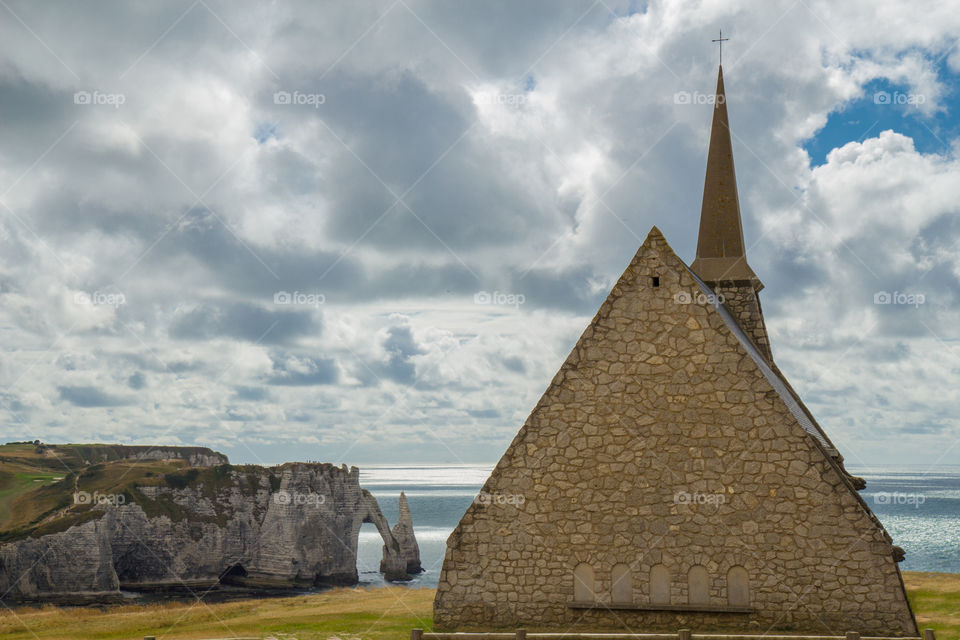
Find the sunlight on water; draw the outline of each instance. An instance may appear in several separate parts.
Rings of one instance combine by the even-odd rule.
[[[897,468],[875,468],[851,467],[851,472],[867,480],[867,488],[860,494],[881,521],[897,545],[905,549],[907,558],[900,565],[902,570],[953,572],[960,573],[960,466],[929,468],[904,466]]]
[[[906,559],[900,566],[902,570],[960,572],[960,467],[939,467],[934,470],[910,467],[859,468],[851,467],[851,472],[867,479],[867,489],[860,494],[882,522],[897,544],[906,550]],[[488,476],[494,465],[394,466],[361,467],[361,485],[372,492],[392,526],[397,520],[399,493],[404,491],[409,501],[425,573],[416,577],[411,586],[435,587],[438,581],[447,539]],[[361,583],[368,585],[384,584],[379,571],[382,542],[373,525],[364,525],[359,538],[358,563]]]
[[[360,472],[361,485],[368,488],[380,485],[408,485],[412,487],[455,486],[474,486],[478,489],[489,475],[493,467],[492,463],[481,465],[445,465],[399,466],[378,465],[361,467]]]

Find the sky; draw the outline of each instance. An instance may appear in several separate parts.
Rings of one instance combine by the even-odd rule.
[[[761,297],[776,361],[851,465],[948,464],[960,460],[960,317],[960,172],[957,113],[960,15],[949,2],[929,2],[921,13],[905,2],[784,0],[705,2],[359,0],[347,3],[218,1],[77,3],[0,0],[0,440],[204,445],[226,452],[235,463],[313,460],[352,464],[492,462],[498,458],[653,225],[658,225],[682,260],[693,261],[718,57],[714,39],[722,28],[724,75],[749,261],[766,286]]]

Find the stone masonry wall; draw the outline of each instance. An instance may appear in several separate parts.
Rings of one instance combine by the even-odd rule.
[[[697,285],[657,229],[653,230],[482,488],[487,499],[472,504],[449,539],[434,608],[436,629],[461,630],[522,625],[529,628],[649,631],[684,627],[764,632],[771,630],[841,634],[849,629],[872,635],[909,635],[917,633],[888,536],[816,442],[800,426],[712,307],[696,303]],[[688,602],[687,574],[695,564],[707,569],[710,607],[722,610],[727,602],[726,576],[730,567],[744,567],[749,575],[749,612],[655,611],[638,608],[574,608],[574,569],[583,562],[593,567],[597,601],[610,603],[614,565],[629,565],[633,605],[650,605],[650,570],[656,565],[667,566],[673,606]],[[676,302],[681,291],[695,299],[687,305]]]
[[[718,296],[722,294],[724,303],[733,316],[744,329],[758,348],[765,356],[769,362],[773,359],[768,335],[762,313],[762,309],[757,291],[751,283],[744,284],[729,282],[709,282],[708,284]]]

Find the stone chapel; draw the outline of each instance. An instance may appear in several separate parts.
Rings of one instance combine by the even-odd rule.
[[[648,631],[683,627],[763,633],[776,630],[834,636],[852,629],[869,636],[917,636],[918,631],[897,564],[904,556],[858,492],[866,483],[845,471],[842,457],[774,362],[758,295],[764,285],[747,263],[721,67],[718,76],[696,255],[688,267],[654,226],[482,488],[493,499],[473,502],[449,538],[434,606],[436,630],[463,630],[521,626],[537,629]],[[520,495],[524,500],[496,499]]]

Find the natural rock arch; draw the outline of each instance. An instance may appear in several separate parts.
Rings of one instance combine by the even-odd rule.
[[[354,567],[356,571],[356,551],[358,547],[360,529],[363,523],[371,523],[376,527],[384,543],[383,550],[383,558],[380,565],[380,569],[387,581],[403,581],[411,579],[406,570],[407,560],[402,556],[400,545],[393,535],[386,519],[383,515],[375,498],[367,490],[362,489],[361,507],[355,514],[352,530],[352,547],[354,551]]]
[[[311,583],[317,585],[355,585],[358,581],[357,556],[360,531],[365,522],[375,526],[386,548],[385,561],[381,567],[386,579],[392,581],[409,579],[396,542],[374,496],[359,486],[359,469],[324,465],[284,465],[279,471],[263,526],[264,535],[257,547],[254,562],[243,564],[253,577],[259,577],[265,568],[274,573],[284,571],[299,584]],[[299,554],[290,560],[278,551],[290,548]]]

